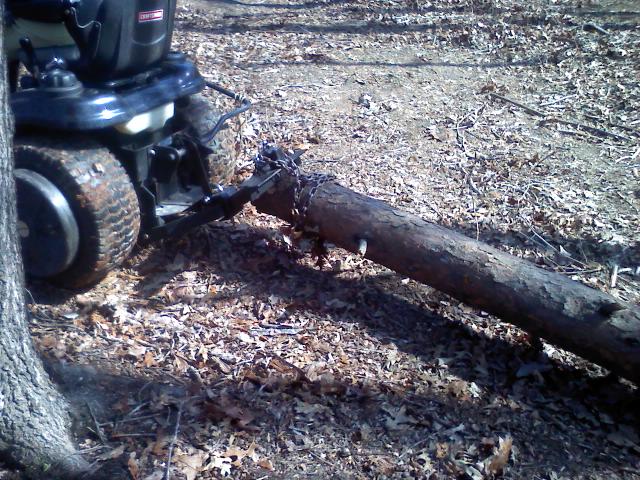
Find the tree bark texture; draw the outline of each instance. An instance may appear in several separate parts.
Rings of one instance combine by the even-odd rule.
[[[3,54],[0,60],[0,98],[2,114],[0,120],[0,453],[22,466],[30,477],[39,479],[52,478],[70,478],[86,469],[87,465],[77,452],[70,434],[70,421],[68,405],[63,397],[52,385],[33,346],[28,328],[24,299],[23,272],[16,227],[17,219],[12,151],[12,119],[8,107],[7,77],[2,30],[4,2],[0,2],[0,50]]]
[[[352,252],[362,250],[366,241],[366,258],[416,280],[427,284],[469,305],[490,313],[554,344],[610,369],[620,375],[640,384],[640,307],[623,303],[604,293],[574,281],[561,274],[543,270],[528,262],[408,213],[397,210],[385,203],[354,192],[331,181],[318,188],[310,203],[304,225],[318,231],[321,237]],[[294,220],[292,212],[294,184],[291,177],[285,175],[274,188],[254,202],[259,211],[273,215],[290,222]]]

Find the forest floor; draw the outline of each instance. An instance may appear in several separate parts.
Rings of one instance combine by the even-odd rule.
[[[32,284],[32,331],[41,350],[68,371],[87,365],[73,389],[105,371],[137,378],[116,388],[103,376],[103,399],[85,397],[95,416],[94,434],[83,437],[81,446],[92,459],[121,458],[133,479],[176,479],[413,478],[640,479],[640,396],[637,387],[567,352],[535,341],[521,330],[340,249],[332,248],[324,269],[292,243],[285,224],[249,208],[234,221],[204,227],[176,241],[138,250],[128,263],[93,289],[77,294]],[[305,148],[304,170],[332,173],[342,184],[564,274],[630,302],[640,302],[640,7],[632,1],[546,0],[340,1],[240,0],[179,1],[174,41],[212,79],[250,97],[256,106],[234,126],[239,167],[249,162],[263,139],[288,148]]]

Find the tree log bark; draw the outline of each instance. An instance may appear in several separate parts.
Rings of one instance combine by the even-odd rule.
[[[82,474],[88,466],[78,453],[70,434],[71,424],[68,405],[62,396],[52,385],[33,346],[28,328],[24,297],[23,272],[16,227],[17,219],[12,152],[12,128],[7,99],[7,70],[3,54],[0,60],[0,170],[0,455],[8,456],[10,460],[22,466],[31,478],[73,478]],[[3,21],[0,20],[0,53],[4,51],[3,38]],[[3,11],[4,2],[0,2],[0,19],[4,19]]]
[[[574,281],[561,274],[543,270],[528,262],[408,213],[397,210],[385,203],[359,194],[329,181],[320,187],[310,202],[304,225],[317,231],[322,238],[355,253],[366,244],[365,257],[404,275],[429,285],[469,305],[490,313],[554,344],[601,365],[626,378],[640,384],[640,310],[637,306],[625,304],[606,294]],[[285,173],[273,189],[254,202],[259,211],[293,222],[293,180]]]

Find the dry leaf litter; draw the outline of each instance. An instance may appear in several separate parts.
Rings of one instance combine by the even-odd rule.
[[[283,223],[248,209],[234,221],[204,227],[178,240],[143,249],[95,288],[77,295],[34,284],[33,331],[42,353],[66,364],[83,364],[140,379],[136,387],[112,390],[114,417],[95,412],[95,427],[80,445],[97,463],[118,458],[135,480],[237,478],[599,479],[640,479],[639,395],[635,386],[492,317],[344,251],[331,247],[323,269]],[[188,53],[208,77],[252,98],[256,107],[231,127],[237,135],[238,168],[243,171],[263,139],[287,148],[305,148],[305,170],[332,173],[344,185],[454,229],[631,302],[640,300],[640,5],[630,1],[469,1],[190,1],[178,2],[175,47]]]

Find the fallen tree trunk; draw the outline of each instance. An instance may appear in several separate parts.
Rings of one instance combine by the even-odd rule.
[[[327,182],[320,186],[309,204],[304,222],[305,227],[317,229],[321,237],[354,253],[363,253],[366,258],[411,278],[429,285],[469,305],[492,314],[556,345],[570,351],[640,384],[640,308],[619,301],[611,296],[572,280],[561,274],[543,270],[528,262],[408,213],[397,210],[385,203],[357,193],[332,182]],[[294,183],[292,176],[285,174],[276,186],[254,202],[258,210],[293,223]]]

